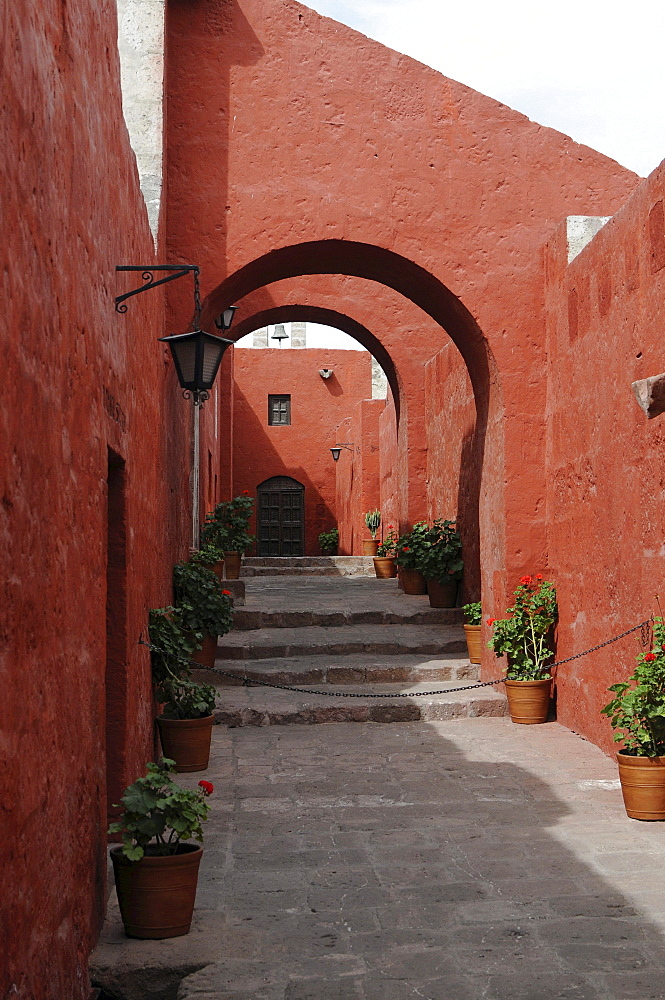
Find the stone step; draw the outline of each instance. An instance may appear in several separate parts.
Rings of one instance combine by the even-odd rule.
[[[320,626],[330,628],[354,625],[461,625],[463,620],[462,609],[435,609],[425,605],[418,607],[407,606],[397,609],[347,610],[299,610],[267,610],[243,608],[234,612],[233,625],[234,631],[241,631],[274,628],[298,628],[310,626]]]
[[[256,576],[310,576],[375,577],[372,557],[358,556],[305,556],[301,557],[246,557],[243,561],[240,575],[244,578]]]
[[[302,694],[252,686],[226,687],[220,693],[214,714],[216,722],[229,727],[327,723],[338,722],[372,722],[381,723],[442,721],[483,716],[496,717],[508,715],[507,701],[504,695],[489,687],[457,692],[445,690],[459,685],[457,681],[435,683],[435,690],[443,692],[435,695],[424,694],[432,688],[431,682],[409,685],[364,685],[362,690],[349,688],[350,697],[331,696],[331,686],[314,686],[314,694]]]
[[[198,680],[220,687],[241,685],[244,678],[296,686],[330,684],[336,685],[405,683],[412,684],[454,680],[471,683],[479,678],[479,667],[462,658],[451,656],[434,658],[413,655],[387,656],[355,655],[357,656],[301,657],[253,661],[235,660],[218,660],[217,667],[237,674],[238,678],[202,671],[195,671]]]
[[[351,655],[364,653],[393,655],[398,654],[425,654],[464,653],[467,647],[462,627],[451,625],[346,625],[329,629],[324,626],[308,626],[299,628],[259,629],[243,632],[233,631],[218,640],[217,658],[223,660],[273,659],[281,657]]]

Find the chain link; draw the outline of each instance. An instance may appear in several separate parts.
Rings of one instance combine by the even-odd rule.
[[[304,688],[257,679],[223,668],[209,667],[194,660],[182,658],[182,662],[187,663],[192,667],[239,680],[243,686],[260,686],[310,695],[347,698],[384,699],[430,697],[493,686],[504,681],[506,677],[501,677],[487,681],[450,688],[422,691],[365,694],[357,692],[323,691]],[[606,641],[577,654],[549,665],[548,670],[584,656],[610,645],[640,629],[643,646],[650,644],[651,638],[653,617],[645,621]],[[152,651],[160,652],[166,655],[173,655],[146,641],[140,636],[138,644],[146,646]]]
[[[197,267],[193,269],[194,285],[194,302],[195,306],[191,324],[193,330],[198,330],[200,327],[200,318],[202,309],[200,297],[199,268]]]

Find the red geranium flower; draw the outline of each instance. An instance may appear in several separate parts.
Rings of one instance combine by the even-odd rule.
[[[404,546],[402,550],[403,552],[407,552],[410,551],[409,547],[405,546]]]
[[[493,618],[488,618],[487,621],[487,625],[489,625],[490,626],[494,624],[497,619]]]
[[[249,491],[248,490],[244,490],[242,491],[243,495],[249,495]]]
[[[232,596],[232,592],[226,589],[224,589],[223,591],[222,589],[222,594],[225,596]]]
[[[544,579],[543,578],[542,574],[537,574],[536,576],[536,580],[540,581],[540,580]]]
[[[530,575],[526,575],[520,578],[520,584],[526,586],[532,584],[533,580],[531,576]]]
[[[212,794],[214,790],[214,786],[210,781],[202,780],[197,783],[202,788],[204,795],[208,796]]]
[[[656,654],[652,652],[645,654],[644,659],[646,661],[654,661],[656,658]]]

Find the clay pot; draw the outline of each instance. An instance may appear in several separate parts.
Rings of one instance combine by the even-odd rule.
[[[388,579],[395,578],[397,573],[395,560],[394,557],[381,557],[375,556],[373,560],[376,577],[380,579]]]
[[[504,680],[512,723],[523,724],[537,724],[546,722],[549,709],[552,678],[541,680]]]
[[[214,667],[217,651],[217,637],[213,636],[205,636],[202,641],[202,648],[196,651],[191,654],[191,659],[210,669]]]
[[[199,866],[203,850],[198,845],[186,843],[179,846],[175,855],[164,857],[145,856],[138,861],[132,862],[125,858],[120,847],[115,847],[110,850],[120,910],[127,936],[145,939],[158,939],[186,935],[190,930],[195,900]]]
[[[378,549],[379,541],[370,539],[370,540],[365,539],[362,541],[363,549],[363,554],[366,556],[371,556],[375,557]]]
[[[208,766],[210,750],[212,727],[214,720],[213,714],[199,719],[174,720],[159,716],[157,720],[164,756],[175,761],[175,771],[180,772],[191,772],[205,770]]]
[[[427,591],[429,595],[430,606],[437,608],[454,608],[456,604],[458,584],[456,580],[447,581],[443,584],[436,580],[432,579],[427,579]]]
[[[652,757],[636,756],[619,752],[617,758],[622,792],[627,815],[632,818],[640,820],[665,820],[665,757]]]
[[[481,663],[482,644],[481,637],[482,625],[474,625],[464,624],[464,628],[470,662],[474,664]]]
[[[425,579],[419,571],[411,569],[400,568],[399,573],[402,586],[405,594],[410,595],[423,595],[427,593],[427,587]]]
[[[239,579],[240,573],[242,554],[238,552],[225,552],[224,557],[225,571],[226,579]]]
[[[209,568],[215,573],[218,580],[221,584],[224,577],[224,559],[223,558]]]

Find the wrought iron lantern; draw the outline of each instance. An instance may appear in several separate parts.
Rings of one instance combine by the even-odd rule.
[[[334,447],[330,448],[332,456],[334,462],[338,462],[340,457],[341,451],[343,449],[353,452],[353,448],[352,443],[344,443],[342,444],[338,444]]]
[[[163,342],[167,343],[171,351],[179,382],[185,398],[192,398],[195,405],[200,407],[208,399],[224,353],[227,348],[233,345],[233,341],[213,335],[201,330],[197,329],[188,333],[159,338]]]
[[[227,330],[231,327],[237,306],[229,306],[217,317],[215,319],[215,326],[221,330]]]

